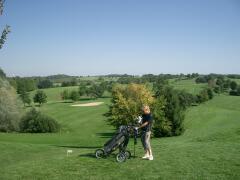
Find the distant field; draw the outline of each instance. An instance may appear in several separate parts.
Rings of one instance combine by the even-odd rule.
[[[240,79],[229,79],[236,82],[237,82],[238,85],[240,85]]]
[[[195,79],[190,79],[177,81],[176,79],[171,79],[170,81],[170,85],[171,85],[175,88],[180,90],[184,90],[190,93],[194,94],[198,94],[201,90],[202,89],[205,87],[207,87],[207,84],[199,83],[200,84],[195,83]]]
[[[41,107],[42,111],[54,118],[62,125],[62,129],[60,133],[52,134],[32,134],[0,133],[0,149],[1,153],[0,160],[0,179],[110,179],[177,179],[240,179],[240,168],[240,123],[239,119],[240,115],[240,97],[234,97],[222,95],[216,97],[212,100],[199,106],[188,109],[185,121],[186,131],[182,136],[169,138],[153,139],[152,144],[154,156],[154,161],[151,162],[140,159],[143,152],[140,141],[138,143],[136,153],[138,157],[121,164],[116,163],[113,156],[106,159],[96,159],[93,154],[95,150],[103,145],[112,135],[114,129],[106,123],[106,118],[103,114],[107,112],[110,99],[108,98],[98,99],[99,102],[104,102],[104,104],[96,107],[72,107],[70,103],[59,102],[58,94],[63,88],[55,88],[45,90],[51,101]],[[196,86],[188,81],[183,81],[176,84],[177,88],[185,88],[181,85],[186,84],[188,90]],[[73,154],[68,157],[66,157],[66,149],[73,149]],[[129,149],[133,151],[133,142],[129,142]],[[77,103],[93,102],[91,101],[82,101]]]
[[[70,90],[68,91],[74,90],[78,90],[79,87],[77,86],[71,86],[69,87],[58,87],[54,88],[42,89],[47,95],[47,98],[48,102],[60,101],[62,100],[60,95],[62,91],[63,92],[65,90]],[[37,90],[33,91],[30,94],[31,97],[33,97]]]

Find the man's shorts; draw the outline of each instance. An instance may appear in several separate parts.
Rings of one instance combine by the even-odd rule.
[[[151,131],[147,131],[149,132],[143,132],[141,137],[141,141],[144,148],[144,150],[151,149],[150,141]]]

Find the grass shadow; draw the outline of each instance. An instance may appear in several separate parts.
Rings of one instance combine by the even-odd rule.
[[[64,145],[55,145],[55,147],[71,148],[78,149],[94,149],[101,148],[101,146],[78,146]]]
[[[85,157],[92,158],[96,159],[96,157],[94,153],[88,153],[84,154],[80,154],[79,157]]]
[[[108,133],[97,133],[95,134],[101,138],[112,138],[110,137],[114,136],[115,133],[112,132]]]

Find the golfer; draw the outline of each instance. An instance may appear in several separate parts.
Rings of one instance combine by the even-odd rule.
[[[143,145],[145,153],[145,154],[142,158],[144,159],[153,160],[152,149],[151,150],[150,140],[152,124],[152,116],[150,111],[150,107],[146,105],[142,107],[142,111],[143,109],[142,122],[141,126],[138,127],[138,129],[142,129],[141,141]]]

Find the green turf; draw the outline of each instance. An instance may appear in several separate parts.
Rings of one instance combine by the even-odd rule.
[[[240,123],[239,119],[240,115],[240,97],[236,97],[221,95],[208,102],[199,106],[188,109],[185,121],[186,131],[182,136],[176,137],[156,139],[152,139],[152,144],[154,156],[154,161],[147,161],[140,158],[143,153],[140,141],[137,145],[136,153],[138,157],[127,161],[121,164],[115,162],[114,156],[104,159],[98,159],[94,158],[93,153],[95,149],[102,146],[111,136],[114,129],[106,123],[106,118],[102,115],[107,112],[110,99],[105,98],[96,100],[106,102],[102,105],[94,107],[72,107],[70,103],[56,102],[52,101],[40,107],[42,111],[58,120],[62,126],[61,132],[56,134],[34,134],[0,133],[0,179],[109,179],[240,179]],[[66,152],[67,149],[72,149],[74,153],[67,157]],[[133,151],[133,142],[129,142],[129,149]],[[51,99],[54,100],[56,96],[52,93]],[[49,92],[53,91],[57,92],[57,89],[50,89]],[[77,103],[84,103],[89,101],[83,101]]]

